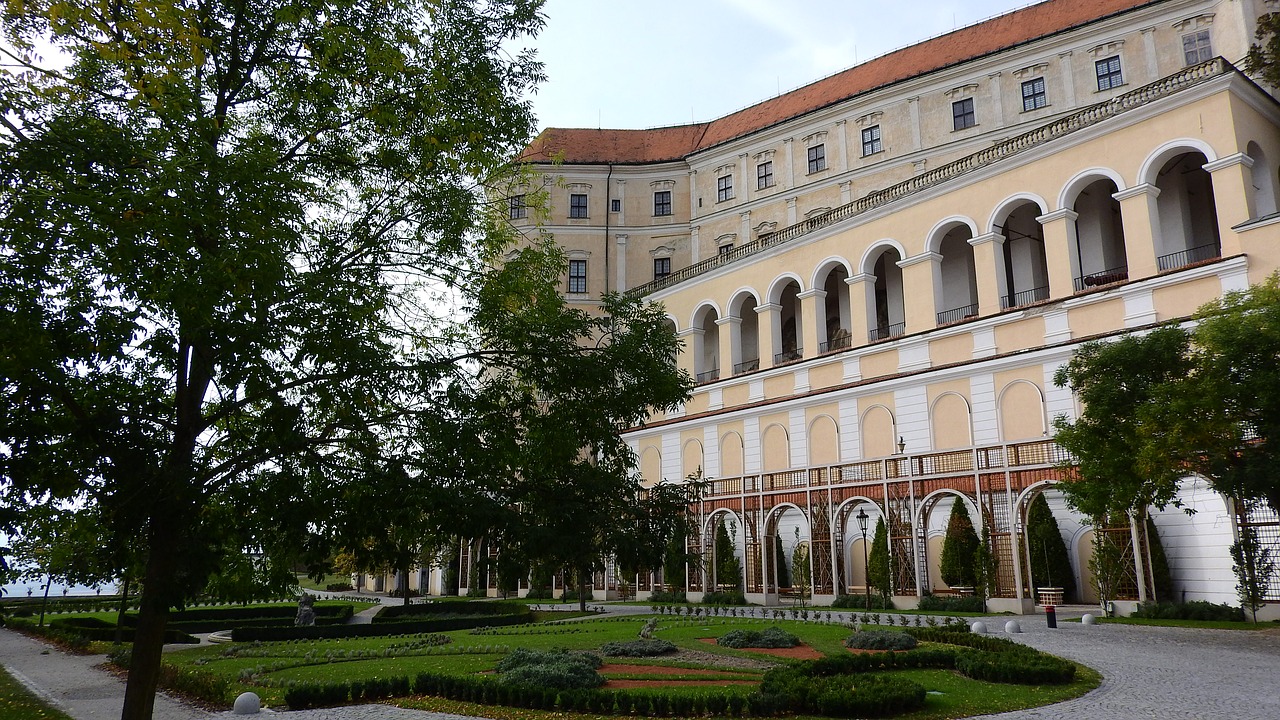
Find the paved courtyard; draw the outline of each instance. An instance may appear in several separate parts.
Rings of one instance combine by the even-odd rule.
[[[1021,642],[1086,664],[1100,671],[1106,678],[1099,689],[1077,700],[1036,709],[993,716],[1006,720],[1037,718],[1070,718],[1074,720],[1121,720],[1145,718],[1263,720],[1280,719],[1280,629],[1263,632],[1221,631],[1112,625],[1082,626],[1076,623],[1060,623],[1059,629],[1049,631],[1042,616],[1018,618],[1025,632],[1012,637]],[[119,716],[123,693],[123,682],[95,668],[104,658],[66,655],[16,633],[0,629],[0,664],[37,692],[78,720],[105,720]],[[289,720],[432,720],[459,716],[404,710],[381,704],[286,713]],[[231,718],[230,712],[210,713],[161,696],[156,702],[155,720],[202,720]],[[1002,630],[1007,617],[987,620],[989,628]],[[618,607],[618,612],[644,612],[644,608]]]

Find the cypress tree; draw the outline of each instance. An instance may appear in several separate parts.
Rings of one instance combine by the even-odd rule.
[[[890,593],[890,577],[888,539],[888,531],[883,517],[878,519],[868,559],[867,575],[869,584],[877,590],[883,598],[887,598]]]
[[[1075,579],[1070,563],[1067,549],[1056,521],[1042,492],[1032,502],[1027,514],[1027,541],[1030,555],[1029,561],[1033,587],[1062,587],[1065,597],[1075,597]]]
[[[980,541],[969,515],[966,504],[957,497],[953,503],[949,518],[940,560],[940,570],[942,579],[949,586],[964,586],[971,587],[977,584],[975,560]]]
[[[741,583],[741,565],[736,556],[733,539],[732,541],[726,527],[726,523],[722,522],[716,527],[715,544],[716,583],[727,588],[737,589]]]
[[[774,535],[774,545],[775,563],[778,587],[791,587],[792,583],[780,535]]]

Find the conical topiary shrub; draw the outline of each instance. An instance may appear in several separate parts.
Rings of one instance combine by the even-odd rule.
[[[1070,564],[1068,552],[1057,523],[1043,494],[1038,494],[1028,510],[1026,531],[1032,584],[1035,588],[1050,587],[1061,587],[1065,598],[1074,598],[1076,588],[1074,574]]]
[[[875,588],[882,597],[887,598],[891,593],[888,542],[888,531],[882,516],[877,522],[874,536],[869,554],[867,571],[868,584]]]
[[[977,583],[977,576],[975,566],[975,558],[980,542],[964,502],[957,497],[953,503],[949,518],[940,560],[940,573],[943,581],[950,587],[974,587]]]
[[[780,535],[774,535],[774,542],[775,563],[778,587],[791,587],[792,583],[788,566],[786,560],[782,541]]]

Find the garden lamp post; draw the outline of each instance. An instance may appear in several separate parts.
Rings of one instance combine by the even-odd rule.
[[[869,582],[868,561],[867,538],[867,526],[869,517],[864,508],[860,506],[857,518],[861,532],[863,542],[864,566],[864,583],[865,609],[869,610]]]

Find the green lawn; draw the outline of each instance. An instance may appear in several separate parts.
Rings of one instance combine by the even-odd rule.
[[[0,718],[16,720],[72,720],[69,716],[49,706],[19,683],[2,667],[0,667]]]

